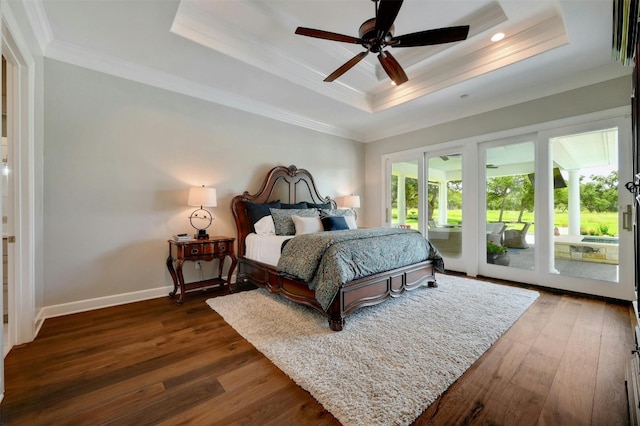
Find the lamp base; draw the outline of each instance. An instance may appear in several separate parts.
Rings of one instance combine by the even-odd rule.
[[[200,229],[196,235],[193,237],[199,240],[205,239],[209,239],[209,235],[207,233],[205,229]]]

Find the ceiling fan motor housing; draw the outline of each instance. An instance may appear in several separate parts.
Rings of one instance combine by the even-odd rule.
[[[376,22],[376,18],[371,18],[362,24],[359,29],[359,38],[365,41],[365,43],[362,43],[363,47],[370,50],[375,53],[379,52],[383,47],[381,43],[376,40],[376,31],[375,26]],[[393,24],[386,35],[382,41],[389,41],[393,37],[394,29],[395,29]]]

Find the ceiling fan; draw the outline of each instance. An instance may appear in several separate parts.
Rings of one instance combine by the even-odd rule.
[[[348,43],[361,44],[366,50],[360,53],[348,61],[324,79],[325,83],[333,81],[342,75],[367,56],[369,52],[377,53],[380,62],[383,68],[395,85],[399,85],[408,81],[408,77],[398,62],[385,47],[409,47],[434,45],[464,40],[468,37],[469,26],[455,26],[417,32],[394,37],[394,22],[404,0],[381,0],[378,7],[378,0],[373,0],[375,4],[375,17],[364,22],[359,29],[359,38],[326,31],[302,27],[296,29],[295,34],[317,38]]]

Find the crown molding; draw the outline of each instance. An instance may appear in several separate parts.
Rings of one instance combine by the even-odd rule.
[[[45,57],[163,89],[223,105],[312,130],[357,141],[363,141],[362,134],[305,117],[290,111],[227,92],[216,89],[130,62],[66,43],[55,40],[44,7],[42,0],[22,0],[23,5],[41,53]]]
[[[287,110],[270,105],[245,97],[197,83],[192,81],[104,54],[99,54],[94,51],[57,41],[53,41],[48,45],[46,57],[147,85],[219,104],[294,125],[324,133],[357,141],[362,141],[362,136],[358,133],[334,126],[317,120],[313,120]]]
[[[374,112],[382,111],[395,106],[504,67],[569,43],[563,20],[558,16],[553,16],[499,42],[489,44],[465,54],[459,54],[448,60],[438,62],[426,67],[407,84],[396,88],[391,88],[374,99],[372,108]]]
[[[286,43],[286,37],[290,35],[288,31],[272,22],[261,22],[255,25],[255,32],[242,31],[235,23],[225,20],[222,16],[214,14],[210,5],[205,2],[181,1],[171,27],[171,32],[184,38],[253,66],[349,105],[367,112],[371,112],[370,106],[366,101],[366,93],[344,83],[329,85],[323,81],[325,76],[319,71],[308,64],[286,53],[274,40]],[[258,20],[262,19],[256,12],[254,4],[238,2],[234,6]],[[260,28],[269,24],[271,29],[268,35],[261,33]],[[255,46],[248,51],[247,45]]]
[[[41,53],[43,55],[45,54],[47,46],[53,41],[54,37],[48,21],[42,0],[23,0],[22,3],[28,19],[30,23],[35,37]]]
[[[498,43],[483,41],[488,29],[503,21],[498,10],[491,6],[477,12],[482,15],[467,41],[449,45],[418,47],[400,51],[397,56],[406,66],[411,81],[395,89],[375,76],[377,61],[364,60],[344,78],[329,84],[322,81],[327,74],[314,64],[322,64],[327,57],[339,64],[353,56],[353,51],[340,44],[318,43],[302,38],[308,45],[300,51],[302,56],[288,54],[290,43],[299,43],[298,36],[292,37],[291,30],[297,22],[269,2],[226,2],[226,6],[245,8],[257,21],[257,27],[237,38],[238,27],[234,27],[235,14],[199,16],[196,9],[173,19],[176,30],[190,35],[189,39],[231,56],[225,49],[240,49],[250,56],[248,45],[257,46],[259,53],[254,66],[322,95],[371,114],[389,109],[423,96],[568,43],[568,38],[559,10],[537,17],[538,23],[520,23],[529,26]],[[540,87],[521,90],[510,96],[490,99],[472,109],[463,107],[454,111],[432,111],[419,120],[388,120],[384,126],[374,125],[365,129],[352,130],[309,118],[297,112],[198,83],[164,72],[56,40],[49,24],[42,0],[21,0],[40,49],[45,57],[211,102],[315,131],[359,142],[369,142],[412,131],[520,102],[555,93],[554,89],[565,90],[597,82],[593,70],[572,77],[571,82],[562,81]],[[216,2],[183,1],[179,5],[208,5],[215,10]],[[447,49],[446,55],[424,54],[432,49]],[[603,68],[602,79],[612,78]],[[265,21],[266,15],[278,25]],[[284,66],[285,71],[281,74],[279,66]],[[514,27],[517,23],[505,21]],[[276,42],[269,38],[275,34]]]
[[[303,38],[296,39],[292,33],[295,23],[286,13],[272,8],[269,13],[264,13],[259,2],[237,2],[222,8],[214,3],[181,0],[171,28],[172,32],[185,38],[345,104],[372,114],[386,110],[485,73],[489,72],[557,47],[567,42],[566,31],[561,18],[554,12],[553,18],[544,17],[545,21],[536,23],[497,44],[503,47],[502,53],[482,34],[491,28],[508,23],[508,18],[498,2],[490,3],[456,22],[470,24],[472,28],[469,38],[463,42],[396,50],[393,55],[406,66],[411,80],[398,88],[387,84],[386,74],[380,74],[379,67],[364,60],[349,73],[360,73],[361,78],[349,78],[339,79],[330,84],[323,83],[326,71],[322,71],[316,60],[321,52],[324,60],[335,58],[339,64],[353,58],[353,51],[338,43],[331,43],[331,49],[325,49],[311,39]],[[231,16],[235,15],[248,16],[253,25],[249,28],[236,26]],[[308,54],[302,40],[312,48],[313,55]],[[368,80],[363,72],[372,73]],[[448,55],[436,55],[446,50]],[[295,56],[288,52],[298,52]]]

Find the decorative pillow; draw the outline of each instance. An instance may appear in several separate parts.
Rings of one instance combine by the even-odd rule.
[[[350,229],[348,225],[344,216],[326,216],[321,219],[322,226],[325,231],[346,230]]]
[[[321,212],[321,216],[353,216],[354,214],[353,210],[349,209],[322,209]]]
[[[299,235],[319,232],[323,232],[323,224],[319,217],[304,217],[293,215],[291,217],[295,227],[295,235]]]
[[[320,217],[335,216],[340,216],[345,218],[346,222],[350,229],[357,229],[357,226],[355,218],[355,214],[353,210],[349,209],[322,209],[320,213]]]
[[[307,202],[307,207],[309,208],[328,209],[332,209],[333,207],[331,203],[316,204]]]
[[[317,217],[319,214],[317,209],[278,209],[272,208],[271,211],[275,227],[276,235],[295,235],[295,226],[292,219],[293,215],[304,217]]]
[[[244,202],[246,206],[248,215],[252,225],[256,223],[265,216],[271,215],[270,208],[280,208],[281,204],[279,200],[269,203],[261,204],[248,201]]]
[[[307,209],[308,207],[307,203],[305,202],[299,202],[301,203],[291,204],[284,204],[284,203],[278,208],[285,209]]]
[[[358,229],[355,217],[355,215],[345,215],[347,216],[343,216],[350,230],[351,229]]]
[[[256,234],[263,235],[275,235],[275,227],[273,219],[271,215],[262,217],[259,221],[254,224],[254,227]]]

